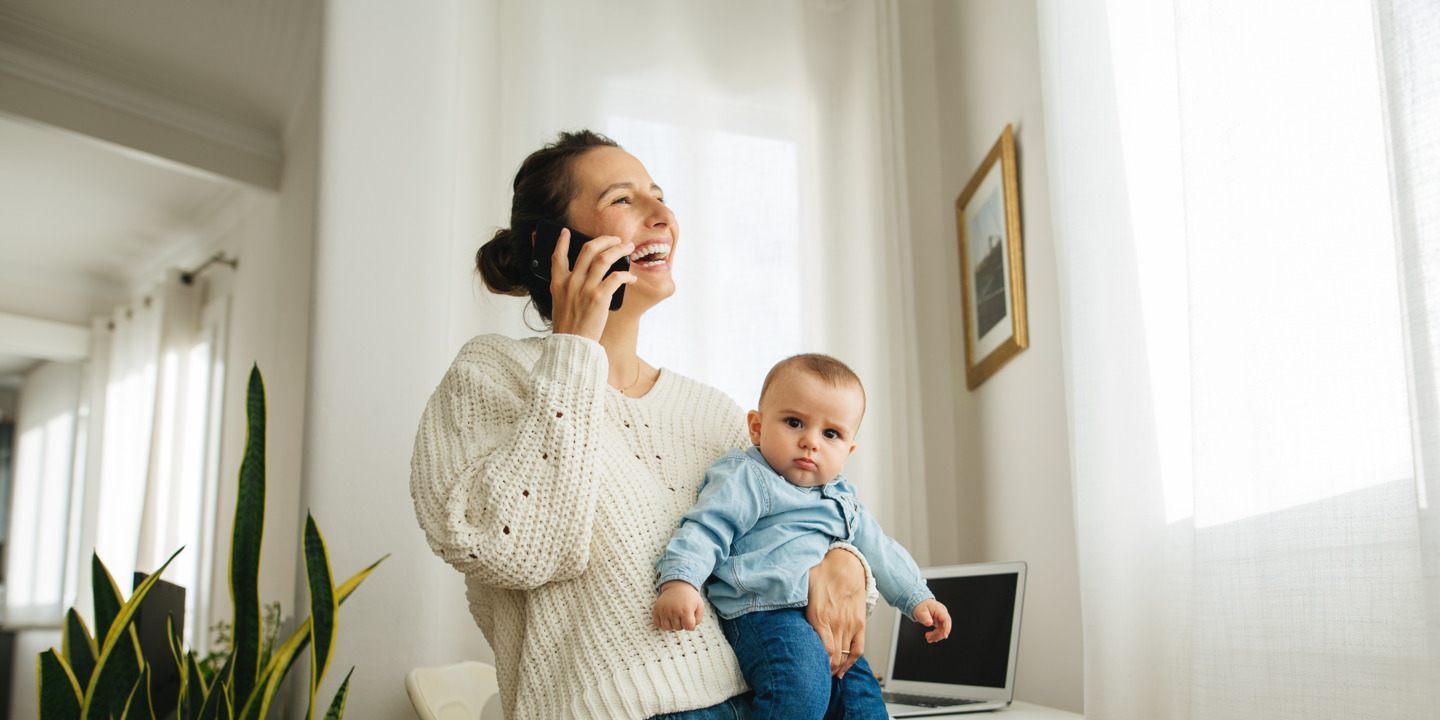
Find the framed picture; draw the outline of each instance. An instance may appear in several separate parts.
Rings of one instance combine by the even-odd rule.
[[[1002,134],[956,201],[964,318],[967,387],[972,391],[1028,345],[1023,260],[1013,128],[1007,124]]]

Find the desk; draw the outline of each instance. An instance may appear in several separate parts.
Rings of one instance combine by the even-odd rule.
[[[1083,716],[1078,714],[1023,702],[1015,701],[1009,708],[993,711],[926,716],[913,720],[1083,720]]]

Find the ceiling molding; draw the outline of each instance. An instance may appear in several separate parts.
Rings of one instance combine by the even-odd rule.
[[[90,353],[91,330],[87,327],[38,319],[0,312],[0,353],[46,360],[63,361],[77,361],[87,359]]]
[[[0,90],[0,110],[90,135],[272,190],[278,188],[284,149],[278,131],[235,119],[235,113],[210,108],[189,100],[156,80],[126,73],[126,63],[0,7]],[[119,121],[97,122],[89,119],[98,106],[123,116]],[[125,116],[129,118],[129,133],[123,132]],[[112,126],[121,137],[106,136]],[[169,135],[175,138],[169,146],[161,139]],[[187,137],[174,137],[176,131]],[[136,127],[137,122],[151,127]]]

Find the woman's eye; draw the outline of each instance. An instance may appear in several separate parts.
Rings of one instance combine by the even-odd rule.
[[[802,427],[802,423],[796,418],[786,418],[784,421],[787,426],[794,429],[798,429]]]
[[[628,196],[622,196],[612,201],[612,204],[630,204],[631,200]]]

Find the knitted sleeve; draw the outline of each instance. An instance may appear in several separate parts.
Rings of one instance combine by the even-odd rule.
[[[421,420],[412,458],[411,490],[417,519],[435,553],[462,572],[489,586],[525,590],[580,575],[588,562],[596,497],[596,473],[608,362],[602,347],[594,341],[571,335],[552,335],[544,340],[539,358],[528,371],[516,341],[498,336],[481,337],[466,346],[430,398]]]

